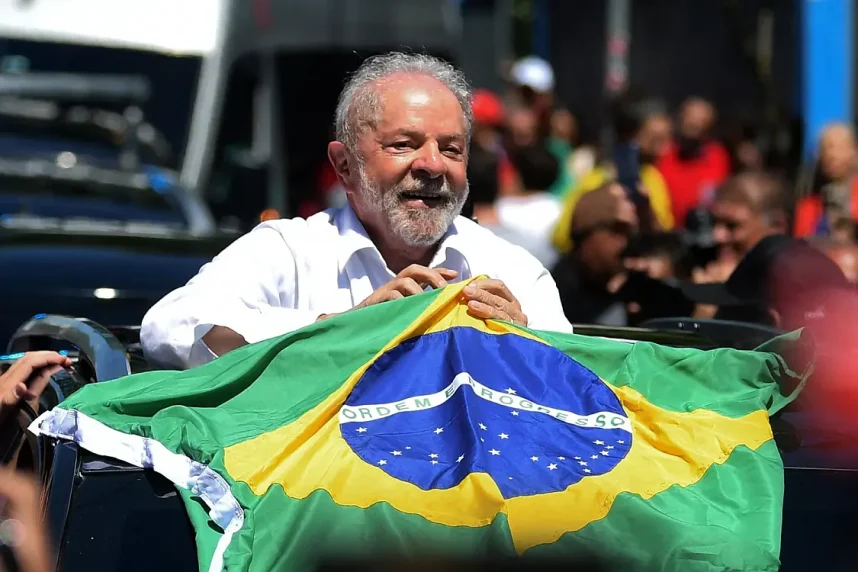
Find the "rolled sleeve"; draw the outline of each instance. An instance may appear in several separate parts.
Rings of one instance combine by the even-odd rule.
[[[282,234],[275,229],[261,225],[236,241],[207,264],[186,284],[164,297],[144,317],[141,329],[141,343],[148,359],[157,364],[184,369],[205,363],[217,357],[201,340],[214,325],[228,328],[239,334],[250,344],[285,334],[314,323],[321,313],[294,308],[297,275],[294,257]]]

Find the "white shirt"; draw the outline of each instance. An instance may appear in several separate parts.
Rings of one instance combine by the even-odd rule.
[[[495,233],[513,243],[523,247],[536,257],[545,266],[552,266],[557,258],[557,253],[551,242],[551,234],[561,214],[562,207],[558,199],[551,194],[543,192],[520,196],[502,197],[497,200],[496,207],[500,228]]]
[[[264,222],[237,240],[208,263],[185,285],[165,296],[144,316],[140,336],[147,359],[160,366],[184,369],[206,363],[216,357],[201,340],[214,325],[230,328],[252,343],[278,336],[314,323],[321,314],[338,313],[351,309],[396,276],[387,266],[349,205],[339,209],[329,209],[306,219],[296,218]],[[490,231],[463,217],[458,217],[443,240],[430,266],[456,270],[461,280],[484,274],[503,281],[520,303],[532,329],[571,332],[572,328],[564,315],[555,283],[546,269],[526,251],[497,237]]]

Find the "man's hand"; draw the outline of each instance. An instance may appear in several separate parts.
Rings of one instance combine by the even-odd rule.
[[[5,468],[0,467],[0,505],[6,505],[0,508],[0,525],[4,530],[4,534],[0,535],[0,543],[5,541],[10,543],[13,554],[21,572],[48,572],[50,568],[50,551],[45,530],[42,523],[39,501],[39,493],[36,483],[22,474]]]
[[[480,279],[473,282],[464,289],[463,293],[468,303],[468,309],[470,314],[476,317],[486,319],[495,319],[507,321],[523,326],[527,326],[529,318],[523,313],[519,303],[502,281],[491,279]]]
[[[359,309],[385,302],[423,293],[426,285],[436,288],[442,288],[448,285],[447,280],[455,279],[458,275],[456,271],[443,268],[431,269],[421,265],[413,264],[402,271],[392,280],[376,290],[368,297],[352,309]],[[319,316],[318,321],[331,317],[337,314],[326,314]]]
[[[52,351],[27,352],[23,357],[14,363],[0,378],[0,421],[9,411],[22,402],[27,402],[37,410],[38,399],[53,374],[72,364],[71,359]]]

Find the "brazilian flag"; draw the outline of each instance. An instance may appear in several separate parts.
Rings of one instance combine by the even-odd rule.
[[[309,571],[330,555],[347,558],[447,556],[457,558],[510,556],[560,558],[597,553],[630,570],[778,570],[782,516],[783,469],[768,417],[793,399],[808,375],[773,351],[693,350],[537,331],[470,317],[460,295],[464,282],[429,293],[350,312],[284,336],[239,349],[204,366],[183,372],[150,372],[87,387],[33,423],[32,431],[76,441],[83,448],[162,473],[179,488],[196,531],[200,570]],[[780,345],[798,342],[797,337],[777,340]]]

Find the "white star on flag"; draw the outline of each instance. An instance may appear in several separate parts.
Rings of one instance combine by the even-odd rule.
[[[560,456],[559,455],[558,460],[562,461],[566,460],[566,458],[562,456]]]
[[[615,447],[609,445],[605,447],[605,449],[609,450],[614,448]]]
[[[577,456],[575,456],[574,459],[577,460],[581,460],[581,457]]]
[[[557,465],[553,463],[551,464],[549,464],[547,468],[550,470],[555,470],[557,469]]]
[[[431,453],[429,454],[430,458],[434,459],[438,458],[438,455],[434,453]]]
[[[479,423],[479,426],[481,430],[487,430],[487,426],[482,423]]]
[[[405,448],[406,450],[410,450],[411,448],[410,446],[406,446]]]
[[[507,388],[506,391],[506,393],[513,395],[516,395],[517,393],[514,389],[510,388]]]
[[[620,444],[624,444],[624,441],[622,440],[618,440],[617,443]]]
[[[465,457],[464,455],[460,455],[457,459],[456,461],[457,463],[461,462],[464,458]]]
[[[517,411],[513,411],[511,412],[513,416],[518,416],[519,414],[519,412]]]
[[[535,462],[539,460],[539,457],[535,456],[532,456],[530,459]]]
[[[587,466],[588,464],[587,462],[583,461],[579,461],[579,465],[582,466]]]
[[[430,463],[434,465],[438,464],[438,461],[433,459],[433,460],[429,461],[432,462]]]
[[[367,431],[368,430],[364,427],[360,427],[355,430],[359,433],[363,433]]]
[[[444,431],[443,428],[436,428],[434,431],[434,432],[436,435],[442,433]]]
[[[378,461],[378,465],[386,465],[387,463],[387,461],[383,459]]]
[[[500,455],[500,451],[495,449],[491,449],[489,452],[492,454],[490,455],[496,456]]]
[[[502,433],[498,435],[500,439],[508,439],[508,435],[504,433]]]
[[[397,450],[395,450],[390,453],[394,456],[398,456],[402,455],[402,452]]]
[[[595,440],[593,443],[596,445],[604,445],[604,442],[600,440]]]
[[[594,460],[599,458],[598,455],[592,455],[590,458]]]
[[[600,454],[604,456],[610,455],[609,454],[609,452],[604,450],[602,451],[600,451]]]
[[[591,473],[591,470],[589,469],[584,469],[583,472],[587,473]]]

